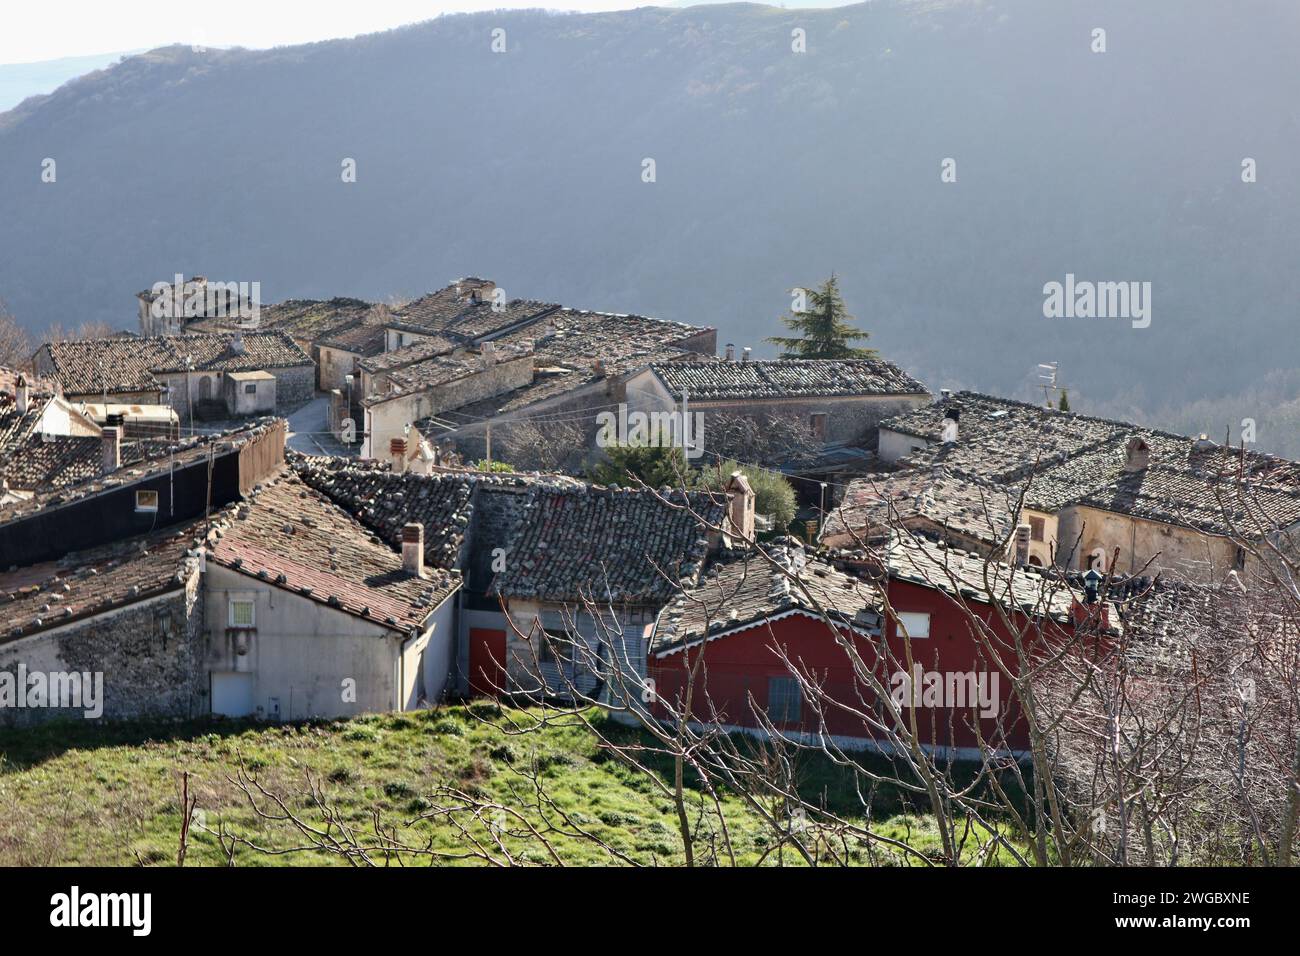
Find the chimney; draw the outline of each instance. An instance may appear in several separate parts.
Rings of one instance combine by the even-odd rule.
[[[480,353],[486,367],[494,365],[497,359],[495,343],[488,341],[480,344]]]
[[[16,383],[16,407],[19,414],[24,414],[28,411],[30,403],[30,388],[24,375],[19,374]]]
[[[742,351],[742,357],[741,361],[747,363],[750,359],[752,350],[751,347],[744,347]]]
[[[407,444],[405,438],[392,438],[390,441],[390,447],[389,452],[392,459],[393,469],[394,473],[400,473],[405,472]]]
[[[952,394],[951,389],[945,388],[940,389],[941,398],[945,400],[951,397]]]
[[[725,361],[732,362],[735,358],[735,347],[734,343],[727,343],[725,347]]]
[[[597,359],[593,365],[595,376],[602,378],[606,377],[606,366],[603,359]]]
[[[403,526],[401,541],[402,564],[404,572],[415,577],[422,577],[423,573],[424,549],[424,532],[423,525],[419,523],[408,523]]]
[[[942,442],[945,444],[955,443],[958,439],[959,427],[960,409],[956,407],[946,409],[942,427]]]
[[[235,355],[240,355],[244,354],[245,350],[241,332],[236,331],[233,336],[230,343],[230,352]]]
[[[101,475],[108,475],[114,473],[121,465],[121,429],[114,425],[106,425],[102,430],[102,446]]]
[[[1031,527],[1027,524],[1018,524],[1015,529],[1014,540],[1014,562],[1017,567],[1026,567],[1029,562]]]
[[[755,507],[756,495],[749,482],[742,472],[734,471],[723,489],[728,495],[728,528],[737,537],[735,543],[728,539],[727,544],[742,544],[753,539],[755,530]]]
[[[1136,473],[1147,469],[1150,463],[1150,449],[1146,442],[1138,436],[1134,436],[1127,442],[1125,451],[1126,459],[1122,470],[1127,473]]]

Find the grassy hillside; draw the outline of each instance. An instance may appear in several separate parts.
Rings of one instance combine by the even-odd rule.
[[[181,773],[191,773],[191,793],[208,828],[225,827],[265,848],[281,850],[303,842],[290,825],[259,820],[233,779],[241,762],[265,789],[286,797],[288,806],[315,824],[321,821],[303,790],[310,775],[342,820],[368,832],[375,812],[387,824],[403,824],[429,809],[432,790],[445,785],[517,809],[536,824],[540,819],[529,796],[532,789],[516,769],[537,766],[546,789],[574,822],[640,864],[681,864],[682,852],[673,805],[646,779],[600,751],[592,734],[581,727],[553,728],[513,739],[464,706],[299,725],[259,726],[239,722],[101,726],[76,724],[0,732],[0,865],[175,865],[178,841]],[[727,815],[739,862],[754,864],[771,848],[771,837],[733,796],[726,799]],[[855,805],[839,772],[811,761],[800,769],[802,786],[848,814]],[[880,832],[927,849],[937,842],[923,819],[878,800],[875,816],[887,819]],[[454,857],[468,845],[452,824],[423,822],[400,831],[409,842],[425,843]],[[235,865],[342,864],[340,857],[315,852],[265,856],[242,846],[235,851]],[[223,865],[226,859],[213,835],[193,832],[186,865]],[[609,863],[609,856],[585,841],[561,838],[554,841],[564,863]],[[789,850],[765,857],[766,864],[797,862]],[[486,836],[485,825],[470,820],[471,831]],[[702,817],[693,824],[706,829],[714,824]],[[612,726],[608,731],[626,736],[632,731]],[[887,851],[877,862],[895,862]],[[484,717],[496,709],[479,704]],[[542,861],[540,848],[530,858]]]

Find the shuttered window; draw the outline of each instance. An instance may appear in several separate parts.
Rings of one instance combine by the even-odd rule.
[[[797,723],[801,716],[801,690],[798,680],[793,677],[768,678],[768,717],[775,723]]]

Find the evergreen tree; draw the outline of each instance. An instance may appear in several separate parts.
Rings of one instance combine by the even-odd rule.
[[[593,483],[634,487],[636,478],[653,488],[667,486],[675,488],[694,482],[693,472],[682,448],[672,446],[667,442],[651,442],[643,444],[629,444],[605,449],[605,460],[596,463],[588,472]]]
[[[833,359],[874,358],[878,355],[874,349],[855,347],[849,343],[869,339],[869,333],[856,327],[854,317],[848,314],[839,291],[836,276],[832,275],[818,290],[807,290],[808,311],[782,316],[782,322],[797,335],[769,337],[766,341],[780,346],[784,349],[781,359]]]
[[[1062,389],[1058,405],[1060,411],[1067,412],[1071,411],[1067,393],[1066,390]]]

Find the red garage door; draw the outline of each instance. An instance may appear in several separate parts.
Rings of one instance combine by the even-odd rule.
[[[505,630],[471,628],[469,634],[470,652],[469,656],[470,664],[469,682],[471,694],[482,696],[495,696],[502,692],[505,686],[504,671],[506,648],[506,634]]]

